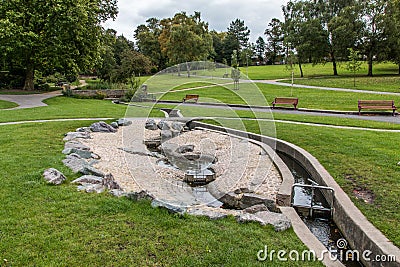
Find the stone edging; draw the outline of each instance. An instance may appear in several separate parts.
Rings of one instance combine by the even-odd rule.
[[[305,150],[295,145],[285,141],[252,133],[211,125],[195,121],[191,121],[191,127],[201,127],[229,133],[246,138],[249,138],[264,143],[273,149],[276,144],[276,150],[285,153],[294,158],[310,173],[315,181],[321,185],[331,187],[335,190],[335,195],[334,208],[335,210],[333,219],[348,241],[351,247],[361,253],[367,250],[372,251],[371,258],[375,255],[394,255],[396,258],[396,262],[391,262],[389,266],[400,266],[400,249],[387,239],[378,229],[374,227],[354,204],[347,195],[340,187],[328,172],[318,161],[318,160]],[[367,266],[381,266],[381,262],[363,262]],[[326,199],[330,200],[328,194]]]

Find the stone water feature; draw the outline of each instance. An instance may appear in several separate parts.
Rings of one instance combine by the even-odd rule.
[[[79,129],[75,132],[67,134],[65,152],[66,158],[63,162],[75,172],[82,173],[82,176],[73,182],[78,184],[78,190],[89,192],[102,192],[106,190],[117,196],[123,196],[133,200],[150,199],[153,207],[163,207],[173,212],[205,216],[214,219],[222,218],[232,214],[239,222],[256,221],[263,225],[272,224],[278,232],[291,227],[290,221],[282,214],[275,212],[275,206],[268,204],[276,202],[276,195],[281,183],[281,177],[266,154],[262,152],[262,148],[245,140],[210,131],[198,130],[191,131],[181,122],[176,121],[132,119],[125,121],[122,128],[116,128],[102,123]],[[211,177],[206,183],[188,185],[193,170],[198,175],[199,166],[201,171],[209,170]],[[238,198],[247,204],[225,209],[224,195],[234,191]],[[152,143],[149,150],[145,143]],[[263,173],[264,177],[260,179],[259,175]],[[82,151],[85,157],[79,156]],[[210,191],[210,187],[217,190]],[[160,164],[161,160],[166,164]],[[103,129],[98,131],[92,129]]]

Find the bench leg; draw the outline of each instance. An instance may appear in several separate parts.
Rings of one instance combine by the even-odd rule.
[[[361,109],[359,107],[359,116],[361,116]]]
[[[294,104],[294,109],[297,110],[297,104]]]

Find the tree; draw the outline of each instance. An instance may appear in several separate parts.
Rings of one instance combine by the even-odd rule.
[[[265,48],[266,44],[264,40],[260,35],[256,41],[255,50],[256,56],[257,54],[258,59],[260,62],[264,62]]]
[[[356,72],[358,72],[361,68],[362,63],[359,60],[359,51],[354,50],[351,48],[348,49],[349,52],[348,61],[346,65],[346,68],[353,73],[353,77],[354,87],[356,87]]]
[[[240,54],[242,50],[243,49],[247,47],[249,39],[250,34],[250,30],[248,28],[242,20],[236,19],[236,20],[231,22],[227,30],[227,35],[225,39],[224,40],[224,45],[225,57],[230,64],[232,58],[232,54],[235,49],[237,52],[237,60],[239,60]]]
[[[267,44],[268,58],[270,62],[270,63],[275,64],[277,58],[282,51],[283,39],[284,35],[283,34],[283,28],[282,30],[283,25],[281,21],[277,18],[273,18],[264,33],[267,37]]]
[[[152,65],[151,60],[147,57],[140,53],[131,49],[125,49],[121,54],[121,64],[116,68],[114,70],[111,77],[111,82],[124,83],[130,82],[132,77],[137,77],[144,73],[149,73],[151,69]]]
[[[387,59],[391,60],[396,64],[398,64],[398,72],[400,76],[400,0],[392,0],[388,1],[388,5],[387,9],[385,13],[384,24],[385,22],[384,31],[384,35],[386,38],[388,45]]]
[[[301,77],[303,77],[302,63],[307,61],[311,63],[317,63],[323,61],[328,51],[328,45],[327,41],[328,37],[326,32],[321,24],[320,18],[316,15],[313,2],[301,1],[297,2],[289,1],[286,6],[283,7],[283,11],[285,19],[283,26],[284,32],[284,43],[286,47],[286,51],[287,55],[291,51],[296,52],[297,56],[297,62],[299,66]]]
[[[25,77],[24,90],[33,90],[35,70],[69,72],[76,73],[80,70],[95,65],[100,53],[100,42],[102,34],[101,23],[117,15],[117,0],[84,0],[68,1],[64,0],[52,1],[31,0],[27,1],[19,0],[9,0],[1,1],[0,8],[0,45],[5,53],[4,58],[11,58],[20,65],[25,67]]]
[[[222,63],[224,59],[224,47],[223,43],[226,36],[226,32],[223,32],[219,33],[215,31],[211,31],[210,33],[212,37],[213,48],[213,52],[211,56],[214,60],[216,62]]]
[[[360,14],[363,25],[362,37],[360,41],[361,46],[359,47],[363,49],[363,53],[367,56],[368,68],[368,76],[373,76],[373,61],[375,58],[379,58],[379,53],[385,50],[385,46],[387,43],[385,39],[384,31],[385,11],[389,1],[379,0],[374,0],[370,1],[361,1],[362,8],[362,12]]]
[[[195,15],[187,16],[185,12],[175,14],[173,18],[164,19],[161,21],[162,31],[159,37],[160,44],[162,53],[167,57],[170,65],[199,60],[203,60],[208,58],[212,51],[212,37],[208,30],[208,24],[201,20],[200,12],[195,12]],[[190,76],[190,67],[188,63],[187,65],[188,76]]]
[[[160,70],[164,68],[166,63],[166,58],[161,51],[161,46],[159,40],[160,35],[162,31],[162,26],[161,28],[160,20],[156,18],[151,18],[146,21],[147,25],[139,25],[135,31],[134,36],[137,42],[136,43],[139,52],[143,53],[146,56],[150,58],[155,66]]]
[[[314,13],[319,17],[324,30],[326,31],[328,38],[328,50],[333,69],[333,75],[338,75],[337,66],[337,58],[345,59],[348,53],[347,48],[355,46],[361,27],[358,18],[358,11],[355,4],[355,0],[319,0],[314,5]]]

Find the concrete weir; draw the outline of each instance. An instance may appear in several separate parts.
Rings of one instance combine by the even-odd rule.
[[[199,127],[227,133],[252,140],[257,143],[261,143],[270,147],[267,151],[274,160],[275,164],[281,173],[283,178],[283,183],[277,199],[277,204],[281,206],[280,211],[293,220],[293,226],[296,233],[309,249],[314,251],[317,256],[321,254],[325,248],[315,237],[297,215],[293,208],[290,208],[291,190],[294,180],[290,172],[273,150],[273,148],[290,156],[298,161],[312,176],[315,181],[321,185],[333,188],[335,192],[333,220],[348,241],[352,249],[359,252],[361,262],[366,266],[400,266],[400,249],[384,236],[378,229],[374,227],[354,204],[329,173],[318,161],[318,160],[305,150],[288,142],[274,138],[223,127],[203,123],[196,121],[192,121],[188,123],[190,128],[194,128]],[[396,260],[389,262],[384,262],[374,261],[375,257],[380,255],[389,256],[394,256]],[[326,254],[323,261],[326,266],[345,266],[338,261],[332,261]],[[360,256],[366,251],[371,251],[366,258]],[[327,194],[325,197],[330,202],[331,195]]]

